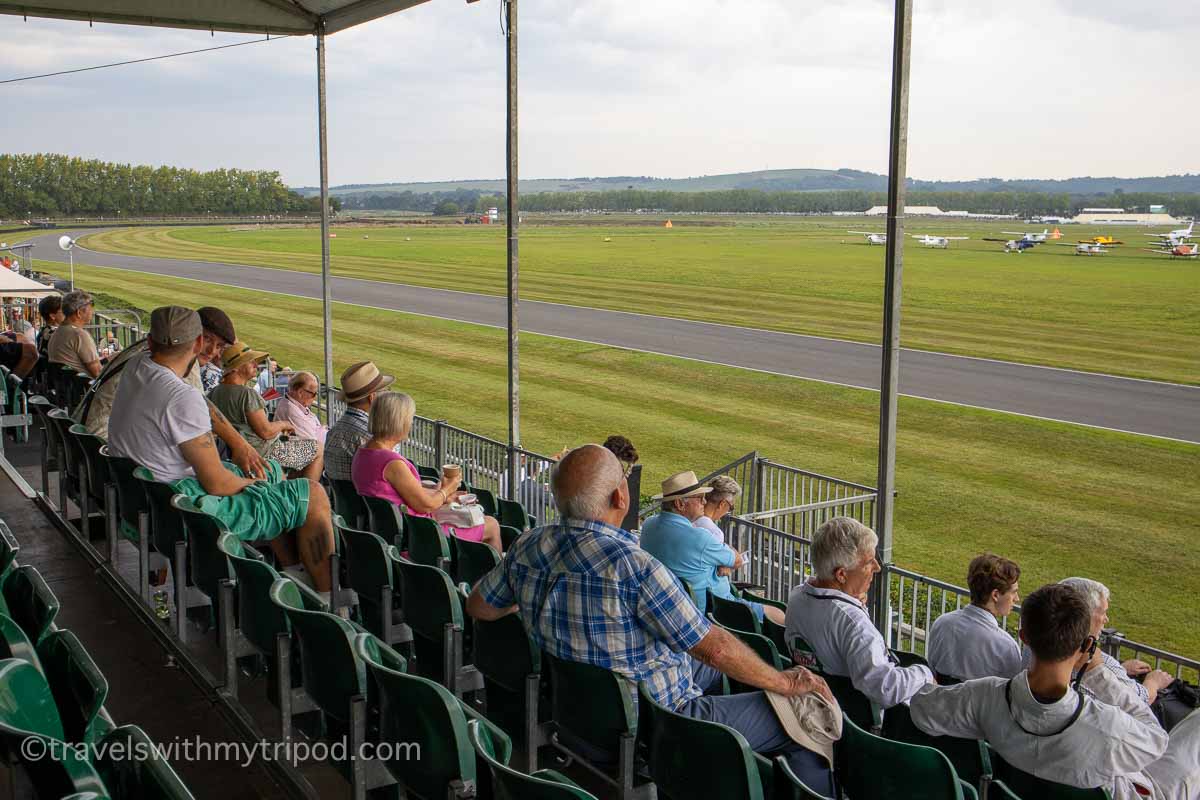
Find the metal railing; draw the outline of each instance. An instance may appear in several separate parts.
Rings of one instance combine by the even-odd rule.
[[[726,541],[738,552],[747,553],[748,570],[736,577],[762,587],[764,597],[786,603],[791,590],[802,584],[812,573],[810,549],[811,538],[783,532],[744,518],[730,515],[720,522],[726,533]]]

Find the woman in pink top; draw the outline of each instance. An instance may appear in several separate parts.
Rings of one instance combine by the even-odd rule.
[[[294,374],[290,380],[287,394],[279,403],[274,413],[275,420],[291,423],[296,438],[316,440],[323,448],[327,430],[311,409],[319,394],[319,381],[312,372],[301,371]]]
[[[458,489],[462,478],[447,479],[444,475],[438,486],[431,489],[423,486],[416,466],[394,451],[397,446],[408,438],[415,412],[415,403],[408,394],[385,392],[376,398],[370,410],[369,423],[371,439],[356,452],[352,464],[351,476],[359,494],[385,499],[401,507],[412,516],[431,517],[433,512],[462,494]],[[454,534],[461,539],[485,542],[501,553],[502,548],[498,521],[488,515],[483,525],[454,529]]]

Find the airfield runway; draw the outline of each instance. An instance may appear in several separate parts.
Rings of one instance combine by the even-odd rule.
[[[901,350],[900,391],[907,396],[1200,444],[1200,387],[1189,386],[916,350]],[[520,329],[526,332],[684,358],[878,391],[880,376],[879,346],[826,338],[534,301],[520,302]],[[333,277],[332,290],[334,301],[503,328],[507,319],[504,297],[357,279]],[[320,275],[285,270],[213,262],[139,257],[89,251],[80,246],[74,253],[79,264],[125,269],[306,298],[321,298]],[[66,263],[69,257],[56,246],[61,230],[33,239],[35,258]]]

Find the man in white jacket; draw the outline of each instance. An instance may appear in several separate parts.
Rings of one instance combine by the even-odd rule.
[[[1091,629],[1090,606],[1074,587],[1049,584],[1031,594],[1023,605],[1021,638],[1033,653],[1032,665],[1011,679],[985,677],[949,687],[925,687],[910,702],[913,722],[927,734],[986,740],[1008,764],[1045,780],[1081,788],[1103,787],[1111,792],[1115,800],[1134,800],[1148,796],[1158,800],[1196,800],[1200,793],[1200,717],[1194,714],[1176,727],[1176,734],[1168,738],[1147,707],[1105,670]],[[1083,669],[1083,690],[1072,687],[1072,676]]]

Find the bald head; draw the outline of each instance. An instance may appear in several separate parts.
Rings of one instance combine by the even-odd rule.
[[[565,518],[603,521],[618,526],[623,519],[629,502],[628,491],[619,461],[608,449],[596,444],[587,444],[569,451],[554,468],[551,483],[557,507],[561,516]]]

